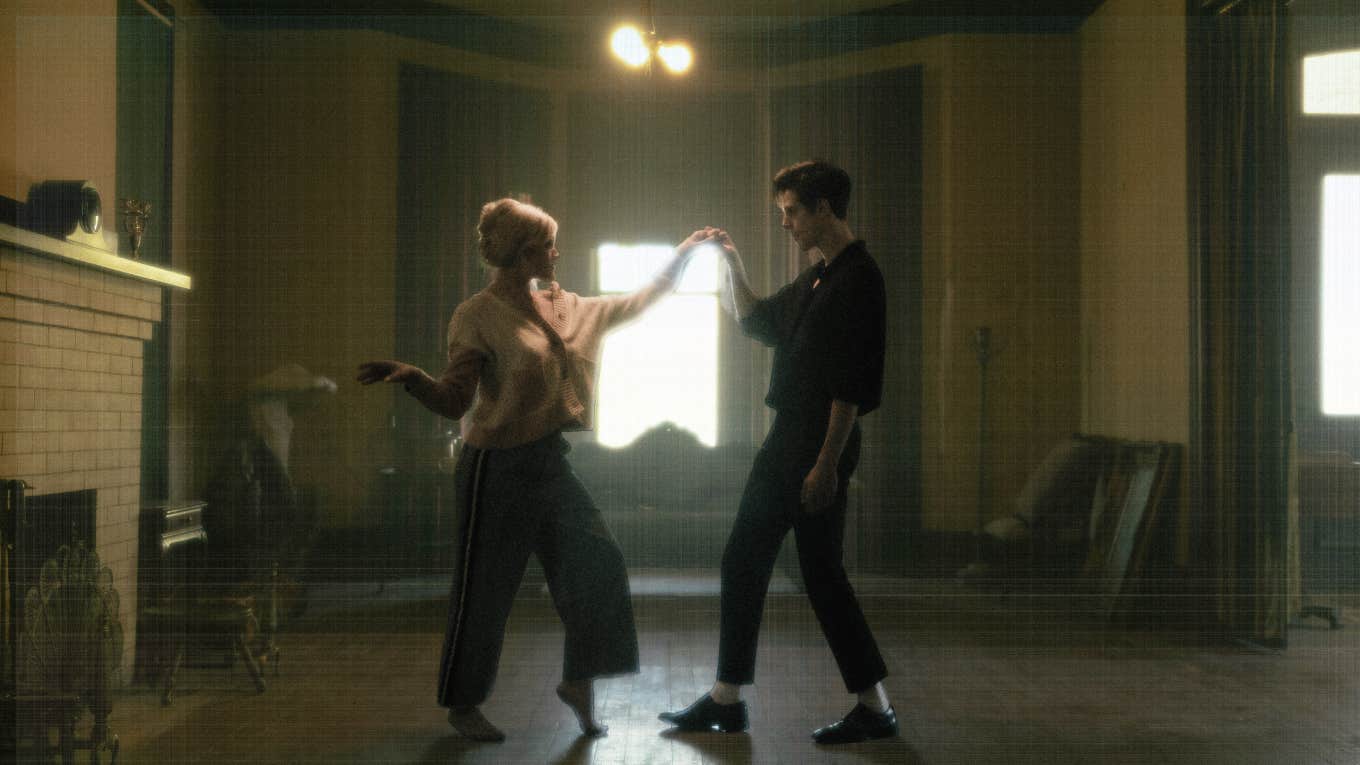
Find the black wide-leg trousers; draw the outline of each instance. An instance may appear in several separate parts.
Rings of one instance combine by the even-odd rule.
[[[569,445],[558,433],[512,449],[485,450],[464,446],[454,475],[457,495],[454,566],[447,631],[442,653],[438,687],[439,704],[448,707],[479,705],[487,699],[494,683],[508,617],[531,552],[543,566],[551,596],[565,629],[563,681],[572,682],[638,671],[638,648],[626,572],[621,552],[589,495],[566,461]]]
[[[848,482],[859,459],[860,429],[856,423],[838,464],[838,491],[833,505],[816,513],[805,513],[799,505],[802,482],[815,463],[827,428],[827,418],[802,418],[779,413],[755,459],[722,559],[718,680],[738,685],[754,682],[757,643],[765,597],[779,547],[790,529],[794,531],[802,574],[808,596],[848,690],[854,694],[872,687],[887,675],[885,665],[843,566],[842,557]]]

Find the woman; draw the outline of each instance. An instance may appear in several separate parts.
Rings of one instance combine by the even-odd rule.
[[[560,432],[591,427],[589,404],[602,337],[607,330],[634,317],[673,289],[693,250],[707,235],[699,231],[677,246],[674,257],[652,283],[629,295],[586,297],[562,290],[554,280],[557,223],[539,207],[503,198],[483,206],[478,227],[480,255],[493,270],[491,285],[457,306],[448,329],[448,366],[437,380],[415,366],[396,361],[372,361],[359,366],[359,383],[398,382],[428,409],[451,419],[463,418],[464,445],[456,469],[457,514],[455,571],[439,679],[439,703],[449,708],[449,723],[470,740],[501,741],[505,736],[478,711],[493,685],[507,618],[531,551],[538,556],[565,630],[563,677],[556,694],[574,711],[584,735],[599,736],[607,730],[593,715],[593,678],[638,671],[638,653],[626,573],[621,553],[587,492],[566,462],[567,444]],[[534,280],[551,284],[547,289],[534,289]]]

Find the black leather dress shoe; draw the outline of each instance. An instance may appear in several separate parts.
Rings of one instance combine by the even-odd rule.
[[[662,712],[658,717],[662,721],[686,731],[702,731],[739,732],[747,730],[749,724],[745,702],[741,701],[731,704],[720,704],[712,700],[711,696],[706,694],[685,709],[677,712]]]
[[[816,744],[836,744],[853,743],[898,735],[899,727],[895,713],[891,705],[884,714],[873,711],[861,704],[857,705],[840,721],[815,731],[812,736]]]

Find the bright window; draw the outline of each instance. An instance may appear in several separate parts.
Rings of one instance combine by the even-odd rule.
[[[1303,111],[1308,114],[1360,115],[1360,50],[1345,51],[1308,56],[1303,59]]]
[[[705,247],[694,255],[676,292],[661,300],[638,319],[611,332],[605,339],[598,380],[597,439],[604,445],[616,448],[626,446],[648,429],[668,421],[694,434],[704,445],[716,446],[717,422],[717,394],[719,258],[715,247]],[[596,252],[601,293],[628,293],[648,283],[673,256],[670,245],[633,245],[603,244]]]
[[[1323,185],[1321,247],[1321,399],[1323,413],[1331,415],[1360,415],[1360,299],[1360,220],[1355,213],[1360,207],[1360,174],[1332,174],[1324,177]]]

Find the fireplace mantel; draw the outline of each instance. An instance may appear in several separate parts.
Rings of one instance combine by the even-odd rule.
[[[70,243],[9,225],[0,224],[0,243],[8,244],[16,249],[67,261],[78,267],[88,267],[159,285],[187,290],[191,288],[191,278],[187,275],[76,243]]]

